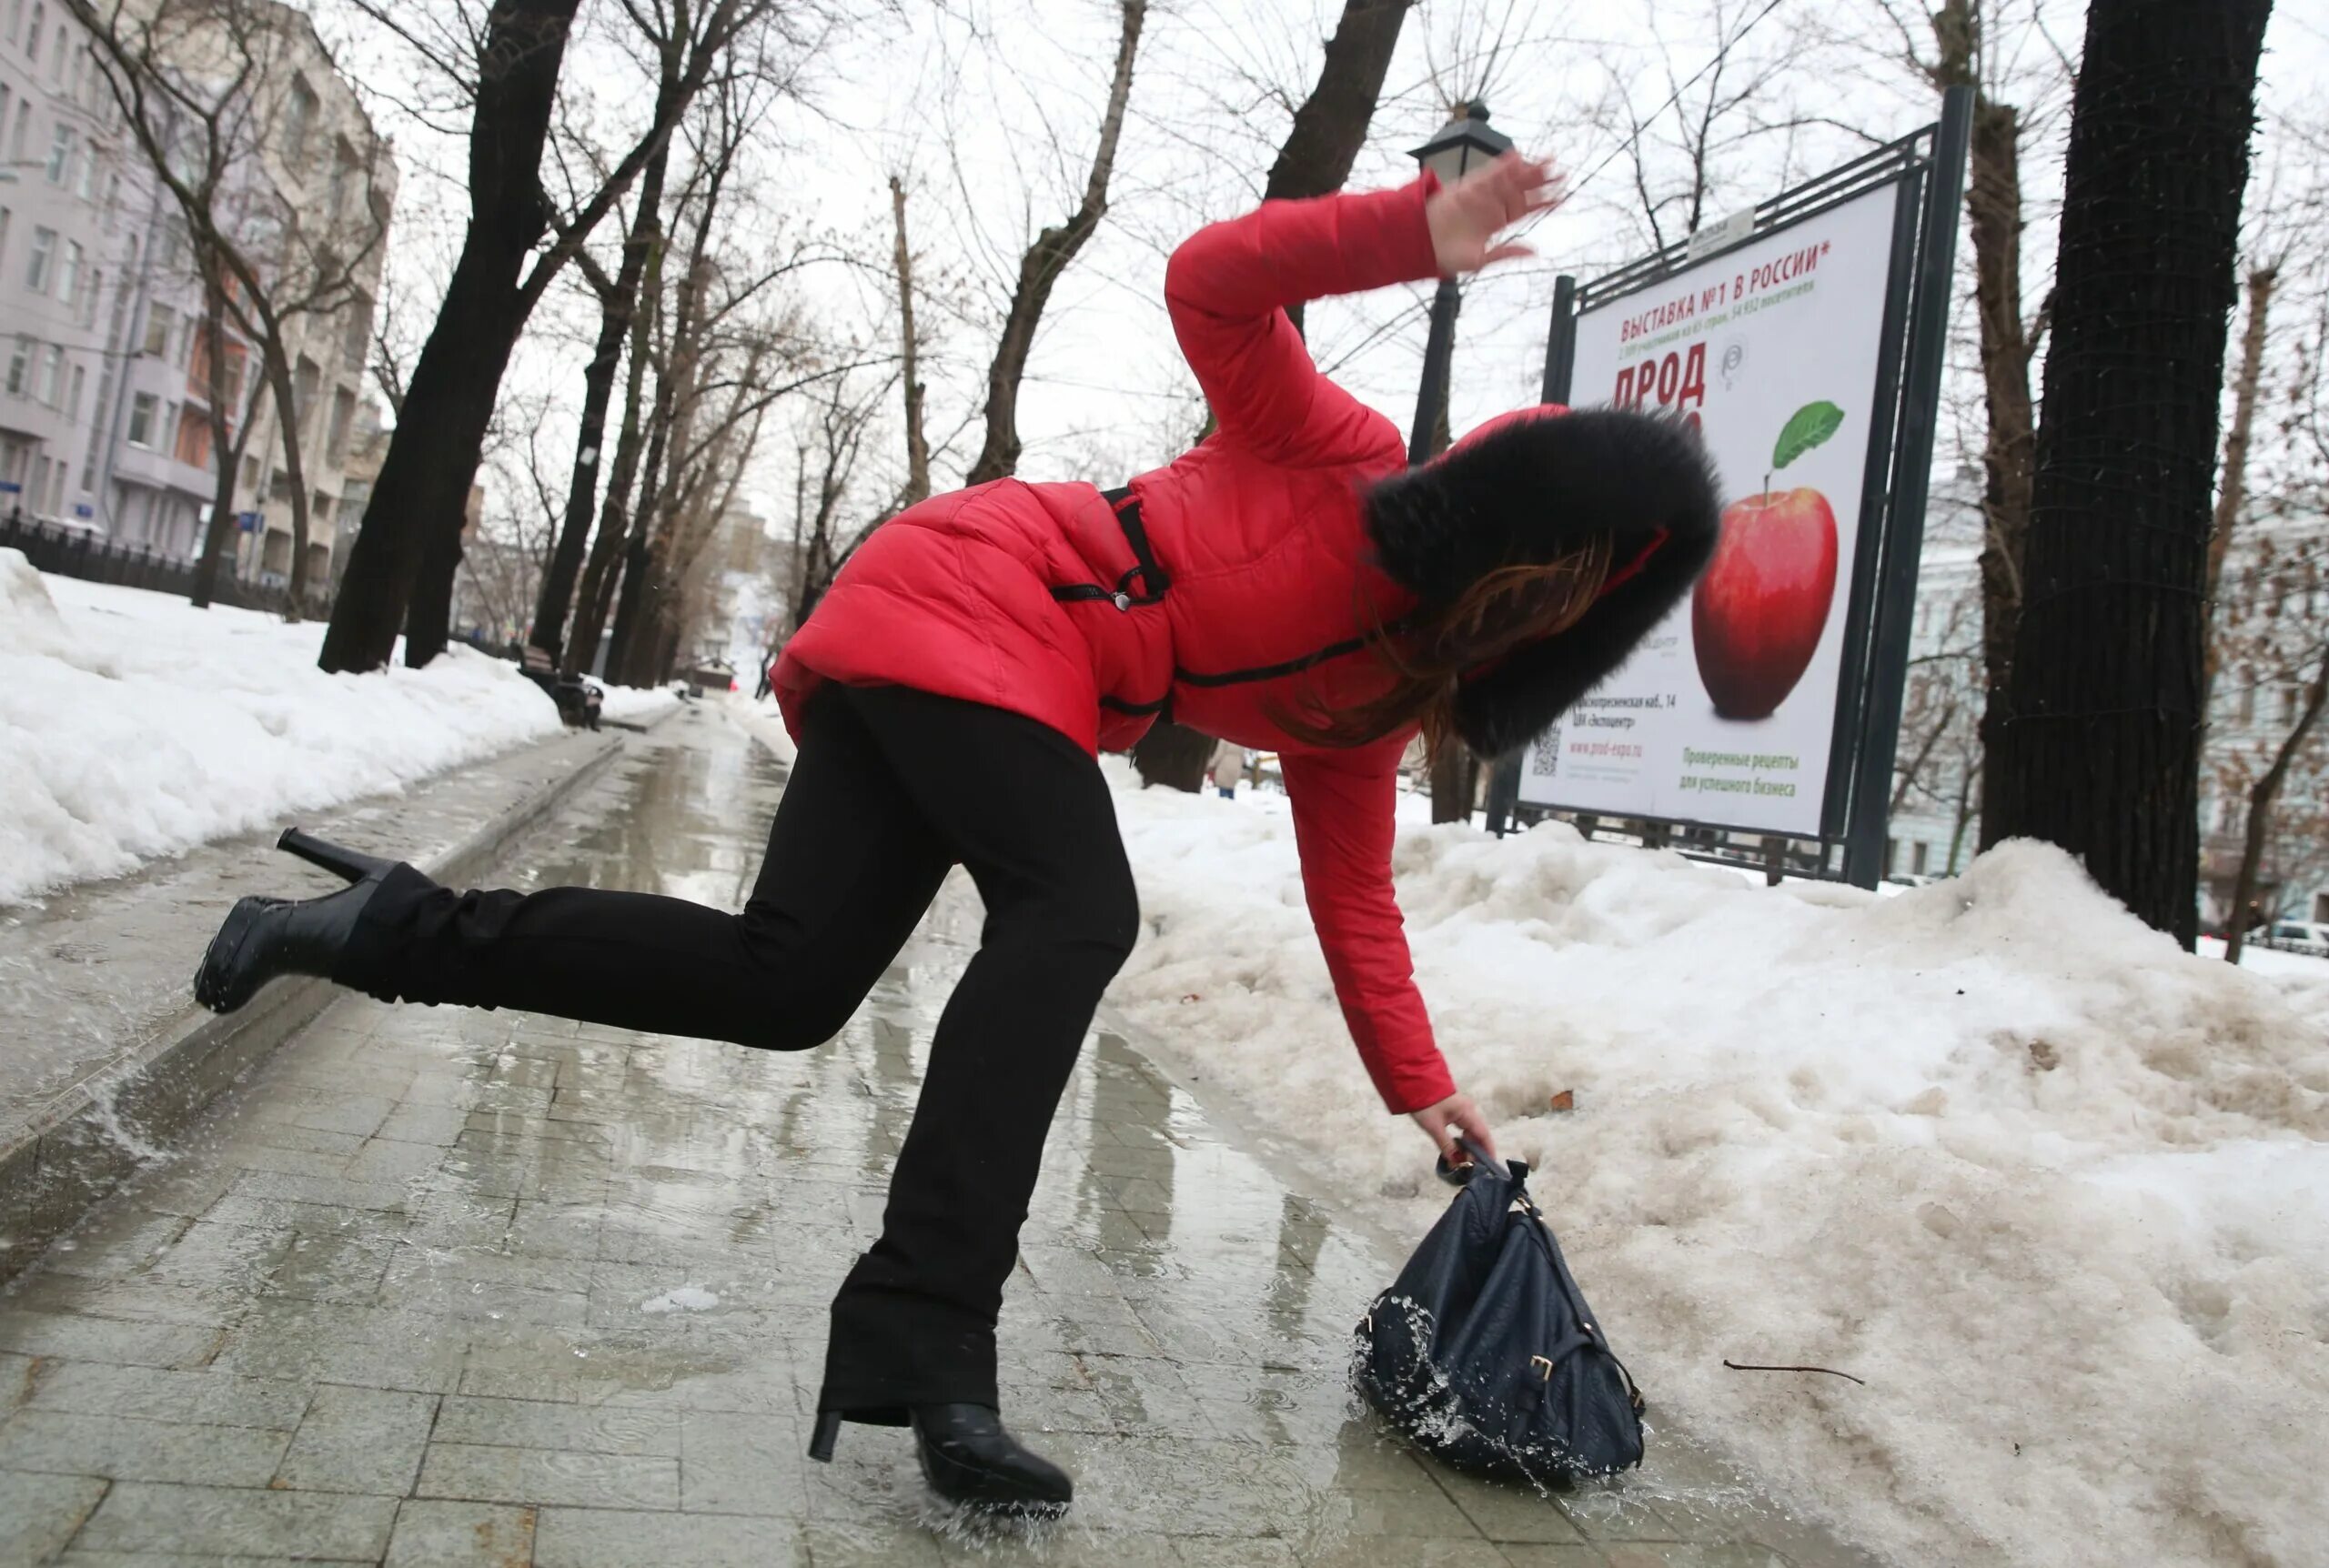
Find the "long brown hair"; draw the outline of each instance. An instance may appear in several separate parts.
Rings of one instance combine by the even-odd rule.
[[[1342,748],[1368,744],[1417,722],[1434,756],[1455,740],[1454,703],[1461,678],[1530,643],[1570,628],[1591,608],[1611,572],[1614,543],[1601,533],[1578,548],[1548,563],[1509,566],[1487,572],[1447,605],[1423,606],[1397,621],[1387,624],[1362,586],[1355,591],[1366,649],[1393,678],[1390,689],[1375,698],[1336,710],[1313,689],[1300,694],[1289,709],[1271,714],[1279,727],[1296,739],[1315,745]]]

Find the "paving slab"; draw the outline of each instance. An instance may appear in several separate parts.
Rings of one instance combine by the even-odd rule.
[[[1008,1419],[1079,1478],[1070,1518],[1037,1530],[979,1524],[932,1499],[902,1431],[847,1427],[832,1465],[804,1460],[832,1291],[872,1235],[939,1010],[977,938],[977,900],[957,878],[856,1019],[825,1049],[781,1055],[506,1014],[339,1002],[291,1039],[0,1296],[0,1498],[35,1497],[56,1562],[295,1557],[399,1563],[872,1565],[1164,1564],[1172,1568],[1599,1567],[1830,1568],[1869,1561],[1758,1501],[1750,1484],[1662,1440],[1644,1473],[1548,1495],[1448,1474],[1391,1438],[1348,1392],[1349,1332],[1400,1250],[1192,1093],[1129,1031],[1095,1030],[1063,1102],[998,1332]],[[644,738],[510,849],[497,879],[519,887],[579,882],[664,891],[734,908],[747,894],[785,771],[717,712],[694,709]]]

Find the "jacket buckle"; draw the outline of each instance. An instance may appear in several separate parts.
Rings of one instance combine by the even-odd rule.
[[[1531,1369],[1538,1372],[1540,1381],[1548,1382],[1554,1370],[1554,1364],[1551,1360],[1542,1355],[1531,1355],[1530,1360]]]

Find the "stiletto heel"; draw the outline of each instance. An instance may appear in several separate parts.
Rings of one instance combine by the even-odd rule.
[[[278,839],[277,848],[318,867],[336,874],[347,882],[356,883],[368,877],[386,874],[396,863],[381,858],[366,855],[320,839],[294,827],[287,829]]]
[[[808,1458],[822,1462],[832,1462],[834,1445],[842,1419],[842,1413],[834,1411],[825,1411],[819,1413],[808,1451]]]

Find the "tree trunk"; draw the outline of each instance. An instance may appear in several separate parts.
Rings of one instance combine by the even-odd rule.
[[[275,406],[292,510],[292,555],[283,612],[287,622],[303,619],[308,521],[308,502],[301,449],[301,432],[293,379],[286,349],[271,323],[262,344],[262,362]]]
[[[928,498],[931,493],[928,445],[923,422],[924,387],[918,377],[918,346],[911,256],[906,220],[906,199],[902,181],[894,174],[890,178],[895,231],[894,263],[898,279],[901,311],[902,363],[908,478],[901,497],[901,510]]]
[[[2234,385],[2233,410],[2223,449],[2222,478],[2208,543],[2205,586],[2208,635],[2201,709],[2203,721],[2211,712],[2213,690],[2223,660],[2216,621],[2222,570],[2245,500],[2248,455],[2260,383],[2270,307],[2277,280],[2277,268],[2266,266],[2252,269],[2247,279],[2249,307],[2243,337],[2241,363]]]
[[[486,22],[469,144],[470,221],[442,307],[405,391],[408,417],[399,419],[369,500],[318,661],[326,671],[370,670],[388,663],[419,574],[425,542],[450,535],[457,563],[459,529],[503,372],[532,303],[519,287],[524,266],[549,226],[539,184],[540,161],[569,31],[580,0],[495,0]],[[429,615],[407,646],[408,663],[422,664],[442,648],[442,615]],[[451,571],[430,584],[450,595]]]
[[[1136,51],[1146,12],[1148,0],[1120,0],[1120,40],[1099,141],[1081,204],[1064,225],[1045,227],[1023,255],[1015,288],[988,376],[984,443],[966,478],[966,487],[985,483],[1013,474],[1022,449],[1015,426],[1016,397],[1040,320],[1057,279],[1096,229],[1105,211],[1107,190],[1124,119]]]
[[[572,631],[561,668],[568,676],[578,675],[589,668],[597,655],[630,523],[646,422],[642,413],[651,325],[660,311],[663,236],[659,227],[653,236],[640,295],[641,305],[633,314],[624,411],[598,534],[580,581]],[[663,379],[658,373],[656,407],[661,407]]]
[[[1342,188],[1367,133],[1405,17],[1415,0],[1345,0],[1338,26],[1326,44],[1320,74],[1312,90],[1295,113],[1290,129],[1268,174],[1264,199],[1295,199],[1331,194]],[[1303,307],[1297,304],[1286,311],[1298,331],[1304,327]]]
[[[191,588],[190,601],[194,608],[208,608],[215,596],[219,565],[237,529],[233,503],[241,443],[231,443],[231,412],[223,404],[226,295],[214,277],[206,277],[203,329],[210,364],[209,416],[214,457],[218,466],[211,516]],[[122,397],[129,397],[125,370]]]
[[[668,143],[652,156],[644,168],[632,226],[612,287],[601,296],[601,324],[591,359],[584,373],[584,400],[578,432],[578,445],[560,530],[545,574],[529,640],[555,661],[562,656],[568,619],[598,503],[599,465],[616,375],[638,307],[642,281],[660,235],[660,213],[669,161]],[[676,65],[666,65],[666,93],[676,81]]]
[[[2092,0],[2073,106],[2023,592],[1993,792],[1984,801],[1988,834],[2042,838],[2076,854],[2104,890],[2189,949],[2197,936],[2197,802],[2206,558],[2226,331],[2261,45],[2270,0],[2223,0],[2204,7],[2161,0]]]
[[[2251,789],[2243,855],[2227,923],[2226,960],[2239,964],[2246,935],[2244,913],[2253,900],[2279,792],[2293,764],[2329,702],[2329,654],[2324,654],[2316,676],[2309,687],[2302,713],[2276,752],[2273,764]]]
[[[1983,516],[1984,545],[1980,558],[1985,697],[1981,724],[1985,769],[1995,766],[1997,729],[2004,720],[2030,520],[2035,430],[2029,374],[2036,339],[2022,312],[2020,253],[2023,203],[2019,176],[2019,110],[1988,97],[1979,0],[1947,0],[1931,16],[1939,53],[1931,75],[1936,87],[1967,86],[1975,94],[1970,146],[1967,215],[1975,270],[1975,294],[1985,411]]]
[[[1467,747],[1453,742],[1430,758],[1428,773],[1433,823],[1469,822],[1477,790],[1477,760]]]

